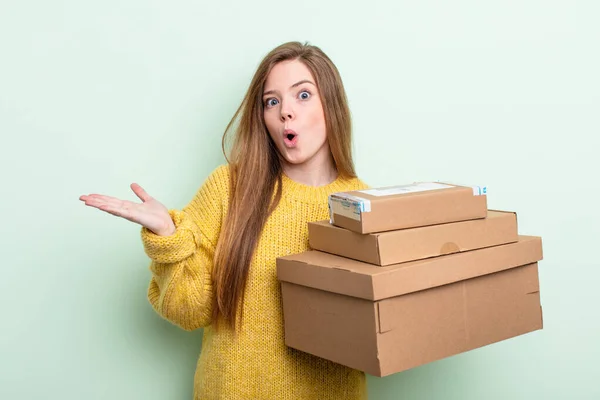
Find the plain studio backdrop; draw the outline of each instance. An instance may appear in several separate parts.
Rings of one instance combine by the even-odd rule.
[[[342,74],[353,116],[356,165],[360,176],[373,187],[436,180],[488,186],[489,207],[518,212],[520,233],[543,237],[544,260],[540,262],[541,299],[544,312],[544,329],[383,378],[368,377],[370,399],[462,400],[499,399],[599,399],[600,317],[599,213],[600,57],[600,4],[595,1],[377,1],[352,3],[345,1],[175,1],[110,0],[102,2],[24,0],[0,3],[0,114],[2,194],[0,289],[3,314],[0,335],[0,399],[191,399],[193,374],[201,343],[201,331],[186,332],[157,317],[145,297],[150,274],[139,236],[139,226],[86,207],[77,199],[81,194],[100,193],[136,200],[128,185],[136,181],[171,209],[185,206],[210,171],[224,161],[220,147],[222,132],[243,96],[258,62],[272,47],[289,40],[310,41],[330,55]]]

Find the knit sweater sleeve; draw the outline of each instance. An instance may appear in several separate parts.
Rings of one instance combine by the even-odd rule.
[[[168,210],[176,228],[175,234],[168,236],[158,236],[143,226],[141,235],[144,251],[151,260],[150,267],[152,275],[147,295],[152,306],[159,315],[186,330],[192,330],[209,325],[211,321],[213,292],[211,276],[215,250],[226,208],[229,194],[229,171],[227,166],[220,166],[212,172],[189,203],[181,210]]]

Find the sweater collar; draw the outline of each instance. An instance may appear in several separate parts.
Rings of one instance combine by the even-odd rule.
[[[352,182],[357,178],[343,178],[339,175],[335,180],[328,184],[321,186],[314,186],[308,185],[295,181],[282,172],[282,197],[298,201],[305,203],[316,204],[320,203],[326,205],[328,200],[328,196],[333,193],[351,190]]]

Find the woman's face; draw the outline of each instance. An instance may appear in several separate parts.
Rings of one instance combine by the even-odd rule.
[[[287,166],[304,164],[309,163],[318,166],[329,162],[330,150],[328,145],[326,127],[323,108],[315,81],[309,69],[301,62],[297,60],[279,62],[273,67],[266,80],[263,93],[264,119],[269,133],[284,161]]]

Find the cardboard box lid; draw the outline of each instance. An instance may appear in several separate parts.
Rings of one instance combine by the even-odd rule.
[[[431,288],[536,262],[543,258],[541,237],[519,235],[519,240],[513,243],[421,260],[414,261],[382,267],[378,267],[359,261],[313,250],[293,255],[277,258],[277,275],[279,280],[327,291],[375,301]]]

